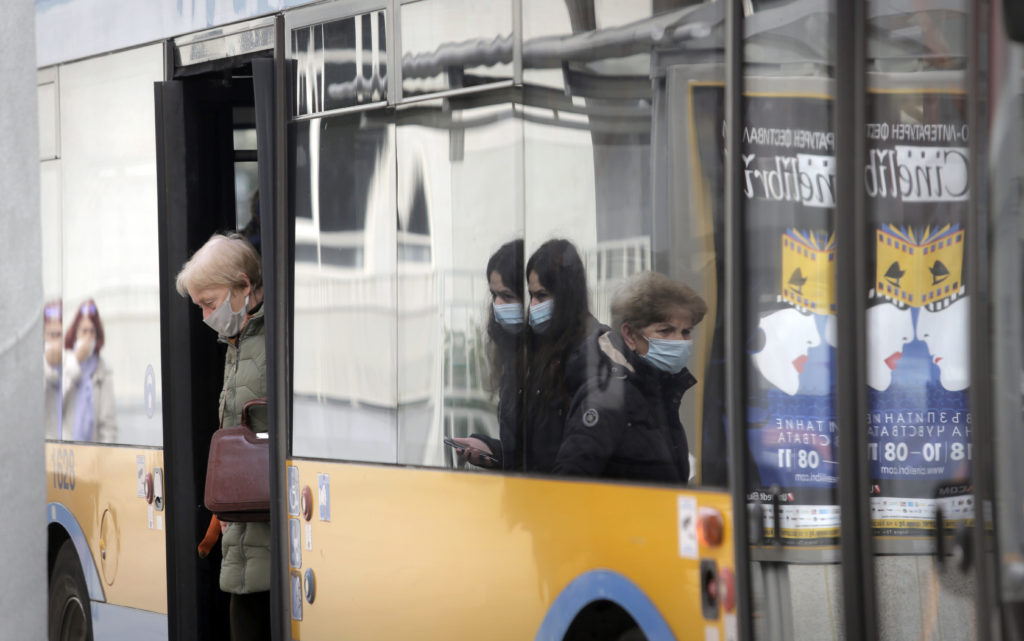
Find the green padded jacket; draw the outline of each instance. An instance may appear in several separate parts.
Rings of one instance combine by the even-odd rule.
[[[262,305],[250,317],[237,339],[232,340],[222,336],[220,340],[227,344],[224,379],[219,405],[222,426],[233,426],[241,424],[241,411],[245,403],[255,398],[267,396],[267,384],[264,311]],[[270,523],[247,523],[229,523],[222,539],[222,562],[220,576],[220,589],[233,594],[244,594],[270,590]],[[250,409],[251,427],[257,432],[267,432],[267,415],[265,406]]]

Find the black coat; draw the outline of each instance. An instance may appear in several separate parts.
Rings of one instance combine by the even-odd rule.
[[[516,367],[507,367],[502,371],[499,387],[498,413],[500,440],[478,434],[472,435],[486,442],[499,462],[496,466],[502,469],[547,474],[552,473],[563,438],[565,423],[572,399],[594,365],[586,361],[595,355],[588,345],[596,343],[598,336],[608,331],[608,327],[601,324],[591,316],[587,322],[587,335],[567,357],[562,392],[552,395],[544,408],[535,400],[542,395],[539,389],[528,390],[516,374]]]
[[[586,381],[575,393],[566,424],[564,438],[554,466],[555,473],[567,475],[653,481],[685,485],[689,477],[689,451],[686,436],[678,413],[683,393],[697,382],[687,368],[673,375],[658,370],[625,346],[619,333],[609,332],[594,338],[588,350],[597,356],[589,359],[593,364]]]

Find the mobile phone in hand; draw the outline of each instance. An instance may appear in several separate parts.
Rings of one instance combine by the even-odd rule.
[[[459,443],[450,437],[444,437],[444,444],[447,446],[457,450],[461,449],[475,454],[490,463],[495,464],[497,463],[497,459],[491,455],[477,448]]]

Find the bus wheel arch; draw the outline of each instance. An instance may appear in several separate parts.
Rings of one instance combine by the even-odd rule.
[[[69,537],[65,537],[55,555],[49,579],[48,592],[48,638],[52,641],[92,641],[91,604],[85,578],[75,545]]]
[[[600,639],[608,641],[648,641],[639,625],[625,609],[615,602],[605,599],[599,599],[588,604],[579,612],[570,625],[563,638],[564,641],[587,641],[595,639]]]
[[[654,604],[640,588],[628,578],[614,571],[601,569],[589,571],[577,577],[564,588],[551,605],[535,637],[536,641],[578,641],[584,639],[600,639],[610,641],[674,641],[675,637],[667,623]]]

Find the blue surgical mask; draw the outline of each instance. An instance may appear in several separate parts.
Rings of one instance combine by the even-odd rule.
[[[676,340],[644,337],[649,345],[648,352],[642,357],[659,370],[672,374],[680,372],[687,365],[692,349],[693,340]]]
[[[549,299],[541,303],[531,306],[529,310],[529,323],[532,329],[537,333],[543,334],[550,322],[553,314],[554,303],[554,299]]]
[[[521,304],[517,303],[501,304],[493,303],[493,310],[495,319],[500,326],[506,331],[513,334],[519,333],[522,329],[524,318],[523,308]]]
[[[220,306],[204,320],[204,323],[216,331],[222,336],[231,337],[238,335],[245,320],[249,303],[249,297],[246,296],[245,301],[240,311],[236,312],[232,310],[230,303],[231,295],[229,290],[228,295]]]

